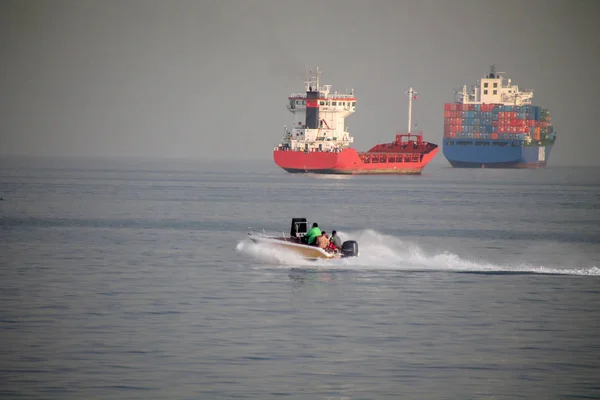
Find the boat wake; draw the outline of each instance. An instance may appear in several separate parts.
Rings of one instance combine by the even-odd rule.
[[[368,229],[354,232],[338,232],[342,241],[351,238],[359,243],[360,256],[342,259],[309,261],[278,248],[264,244],[255,244],[247,239],[237,244],[236,251],[261,263],[273,267],[327,270],[354,270],[361,271],[392,270],[434,272],[446,271],[451,272],[494,274],[544,274],[600,276],[600,268],[595,266],[588,268],[563,268],[522,264],[514,266],[499,265],[492,263],[480,262],[464,259],[455,254],[446,251],[436,254],[428,254],[414,242],[406,241]]]

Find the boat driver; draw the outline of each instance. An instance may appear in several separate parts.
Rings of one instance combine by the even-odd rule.
[[[307,244],[310,245],[314,245],[315,243],[316,238],[322,235],[322,233],[316,222],[312,224],[312,228],[304,235],[307,239]]]

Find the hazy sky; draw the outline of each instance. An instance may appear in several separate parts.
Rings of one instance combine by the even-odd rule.
[[[420,94],[413,116],[429,141],[441,144],[443,129],[443,103],[453,100],[454,89],[483,77],[493,63],[522,87],[534,89],[534,103],[550,109],[558,138],[549,165],[600,165],[600,1],[498,0],[415,0],[411,1],[323,0],[202,0],[198,1],[116,0],[1,1],[0,6],[0,154],[179,157],[207,159],[272,159],[272,150],[281,137],[284,125],[291,125],[293,116],[285,109],[289,92],[302,91],[305,71],[318,65],[323,71],[322,82],[341,90],[354,88],[358,99],[356,113],[346,120],[359,150],[366,150],[378,142],[391,141],[396,131],[407,128],[407,106],[404,92],[412,85]],[[436,161],[444,160],[441,150]]]

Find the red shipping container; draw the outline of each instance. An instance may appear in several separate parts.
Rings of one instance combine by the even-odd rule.
[[[451,110],[451,104],[449,103],[445,103],[444,106],[444,110],[447,111]]]
[[[463,111],[463,105],[462,103],[458,103],[454,105],[456,106],[454,109],[454,110],[459,111]]]

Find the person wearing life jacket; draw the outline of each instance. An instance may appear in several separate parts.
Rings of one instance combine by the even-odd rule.
[[[334,253],[338,251],[338,249],[330,240],[326,248],[325,249],[327,252]]]
[[[312,224],[312,228],[304,235],[307,239],[307,244],[310,245],[315,245],[315,241],[317,237],[321,237],[322,233],[316,222]]]

